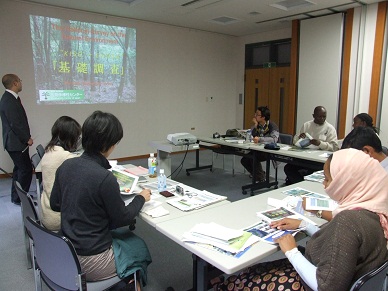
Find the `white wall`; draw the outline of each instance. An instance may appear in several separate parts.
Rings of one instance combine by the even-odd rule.
[[[340,89],[340,77],[342,45],[342,25],[343,17],[341,13],[327,16],[305,20],[301,20],[300,35],[300,49],[299,53],[300,57],[299,63],[298,86],[297,109],[297,120],[296,131],[298,132],[304,122],[311,120],[313,111],[316,106],[321,105],[327,109],[327,121],[336,127],[339,95]]]
[[[23,80],[23,90],[20,95],[28,115],[32,134],[36,145],[40,143],[45,145],[50,138],[50,129],[55,120],[62,115],[72,116],[82,124],[86,117],[96,109],[111,112],[119,118],[124,127],[124,138],[113,153],[112,158],[125,157],[146,154],[155,150],[148,146],[149,140],[165,140],[168,133],[179,132],[190,132],[196,135],[209,135],[216,131],[223,132],[236,126],[236,105],[237,101],[236,78],[236,68],[240,61],[238,54],[237,38],[187,29],[77,11],[49,7],[41,5],[2,0],[0,4],[0,25],[3,29],[0,44],[0,75],[15,73]],[[29,14],[40,15],[121,26],[135,27],[137,31],[137,100],[135,104],[77,105],[36,105],[31,43],[29,28]],[[8,171],[12,170],[12,162],[6,152],[0,151],[0,166]],[[214,102],[207,102],[206,97],[214,97]],[[35,153],[35,146],[30,149],[30,154]]]

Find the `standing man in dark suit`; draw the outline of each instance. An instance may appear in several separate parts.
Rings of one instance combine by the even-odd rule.
[[[29,148],[33,143],[33,139],[31,138],[27,115],[22,104],[18,93],[22,91],[22,81],[16,74],[7,74],[2,77],[2,82],[6,90],[3,95],[0,101],[0,113],[2,124],[2,128],[3,144],[4,148],[8,153],[13,161],[14,165],[13,172],[13,181],[18,181],[27,193],[29,190],[32,178],[32,167],[29,154]],[[20,201],[13,183],[12,182],[11,198],[11,202],[17,205],[20,205]]]

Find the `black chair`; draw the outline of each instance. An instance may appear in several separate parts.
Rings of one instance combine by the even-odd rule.
[[[293,145],[293,136],[289,134],[279,133],[279,135],[280,143],[288,145]],[[280,163],[276,162],[278,163],[274,164],[275,170],[275,181],[277,181],[278,171],[278,167]]]
[[[40,143],[36,148],[38,154],[40,158],[42,158],[45,152],[44,148]]]
[[[26,221],[27,217],[31,217],[35,220],[38,220],[38,214],[36,209],[34,205],[34,202],[31,196],[21,188],[20,182],[15,181],[14,183],[16,191],[21,201],[21,209],[23,228],[25,243],[26,252],[27,258],[27,269],[33,268],[34,272],[35,284],[35,291],[41,290],[37,284],[39,274],[37,271],[34,259],[33,250],[33,243],[32,238],[30,233],[26,227]]]
[[[25,222],[27,217],[31,217],[36,220],[38,220],[38,214],[34,205],[34,202],[31,196],[21,188],[19,182],[15,181],[14,183],[16,191],[18,195],[21,202],[21,211],[23,227],[24,236],[25,240],[25,244],[27,257],[27,261],[28,269],[32,268],[32,262],[31,245],[32,243],[28,232],[25,227]]]
[[[46,229],[28,216],[26,220],[26,226],[32,237],[34,246],[33,250],[37,267],[39,274],[39,278],[52,290],[86,290],[91,291],[96,290],[105,290],[119,283],[121,280],[118,276],[105,280],[93,282],[86,282],[86,275],[82,273],[79,261],[74,247],[68,238],[59,235]],[[38,285],[43,286],[41,280]],[[135,284],[137,283],[135,274]]]
[[[289,134],[279,133],[280,143],[290,145],[294,144],[293,143],[293,136]]]
[[[385,262],[385,263],[373,270],[359,278],[353,285],[350,290],[351,291],[371,291],[371,290],[375,291],[387,290],[386,287],[386,283],[388,267],[388,261]]]
[[[35,172],[36,182],[36,187],[38,210],[38,216],[40,217],[42,212],[41,211],[41,196],[43,188],[42,181],[42,172],[40,171],[37,172],[36,169],[38,166],[41,160],[41,159],[38,153],[36,153],[31,156],[31,161],[33,168]]]

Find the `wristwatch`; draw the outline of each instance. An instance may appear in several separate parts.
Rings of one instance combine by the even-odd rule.
[[[318,210],[320,211],[317,211],[316,216],[318,218],[322,218],[322,210]]]

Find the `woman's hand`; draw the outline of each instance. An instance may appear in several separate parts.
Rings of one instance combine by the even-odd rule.
[[[150,200],[151,194],[151,190],[149,189],[145,189],[141,191],[139,195],[143,196],[144,197],[146,202]]]
[[[253,141],[254,143],[258,143],[260,138],[257,136],[255,137],[253,137]]]
[[[270,225],[272,228],[276,228],[282,230],[294,230],[298,228],[300,226],[301,220],[288,218],[283,218],[285,219],[278,220],[273,222],[272,221]]]
[[[297,245],[295,239],[291,234],[289,234],[282,236],[274,241],[277,243],[278,243],[281,249],[284,253],[297,247]]]

